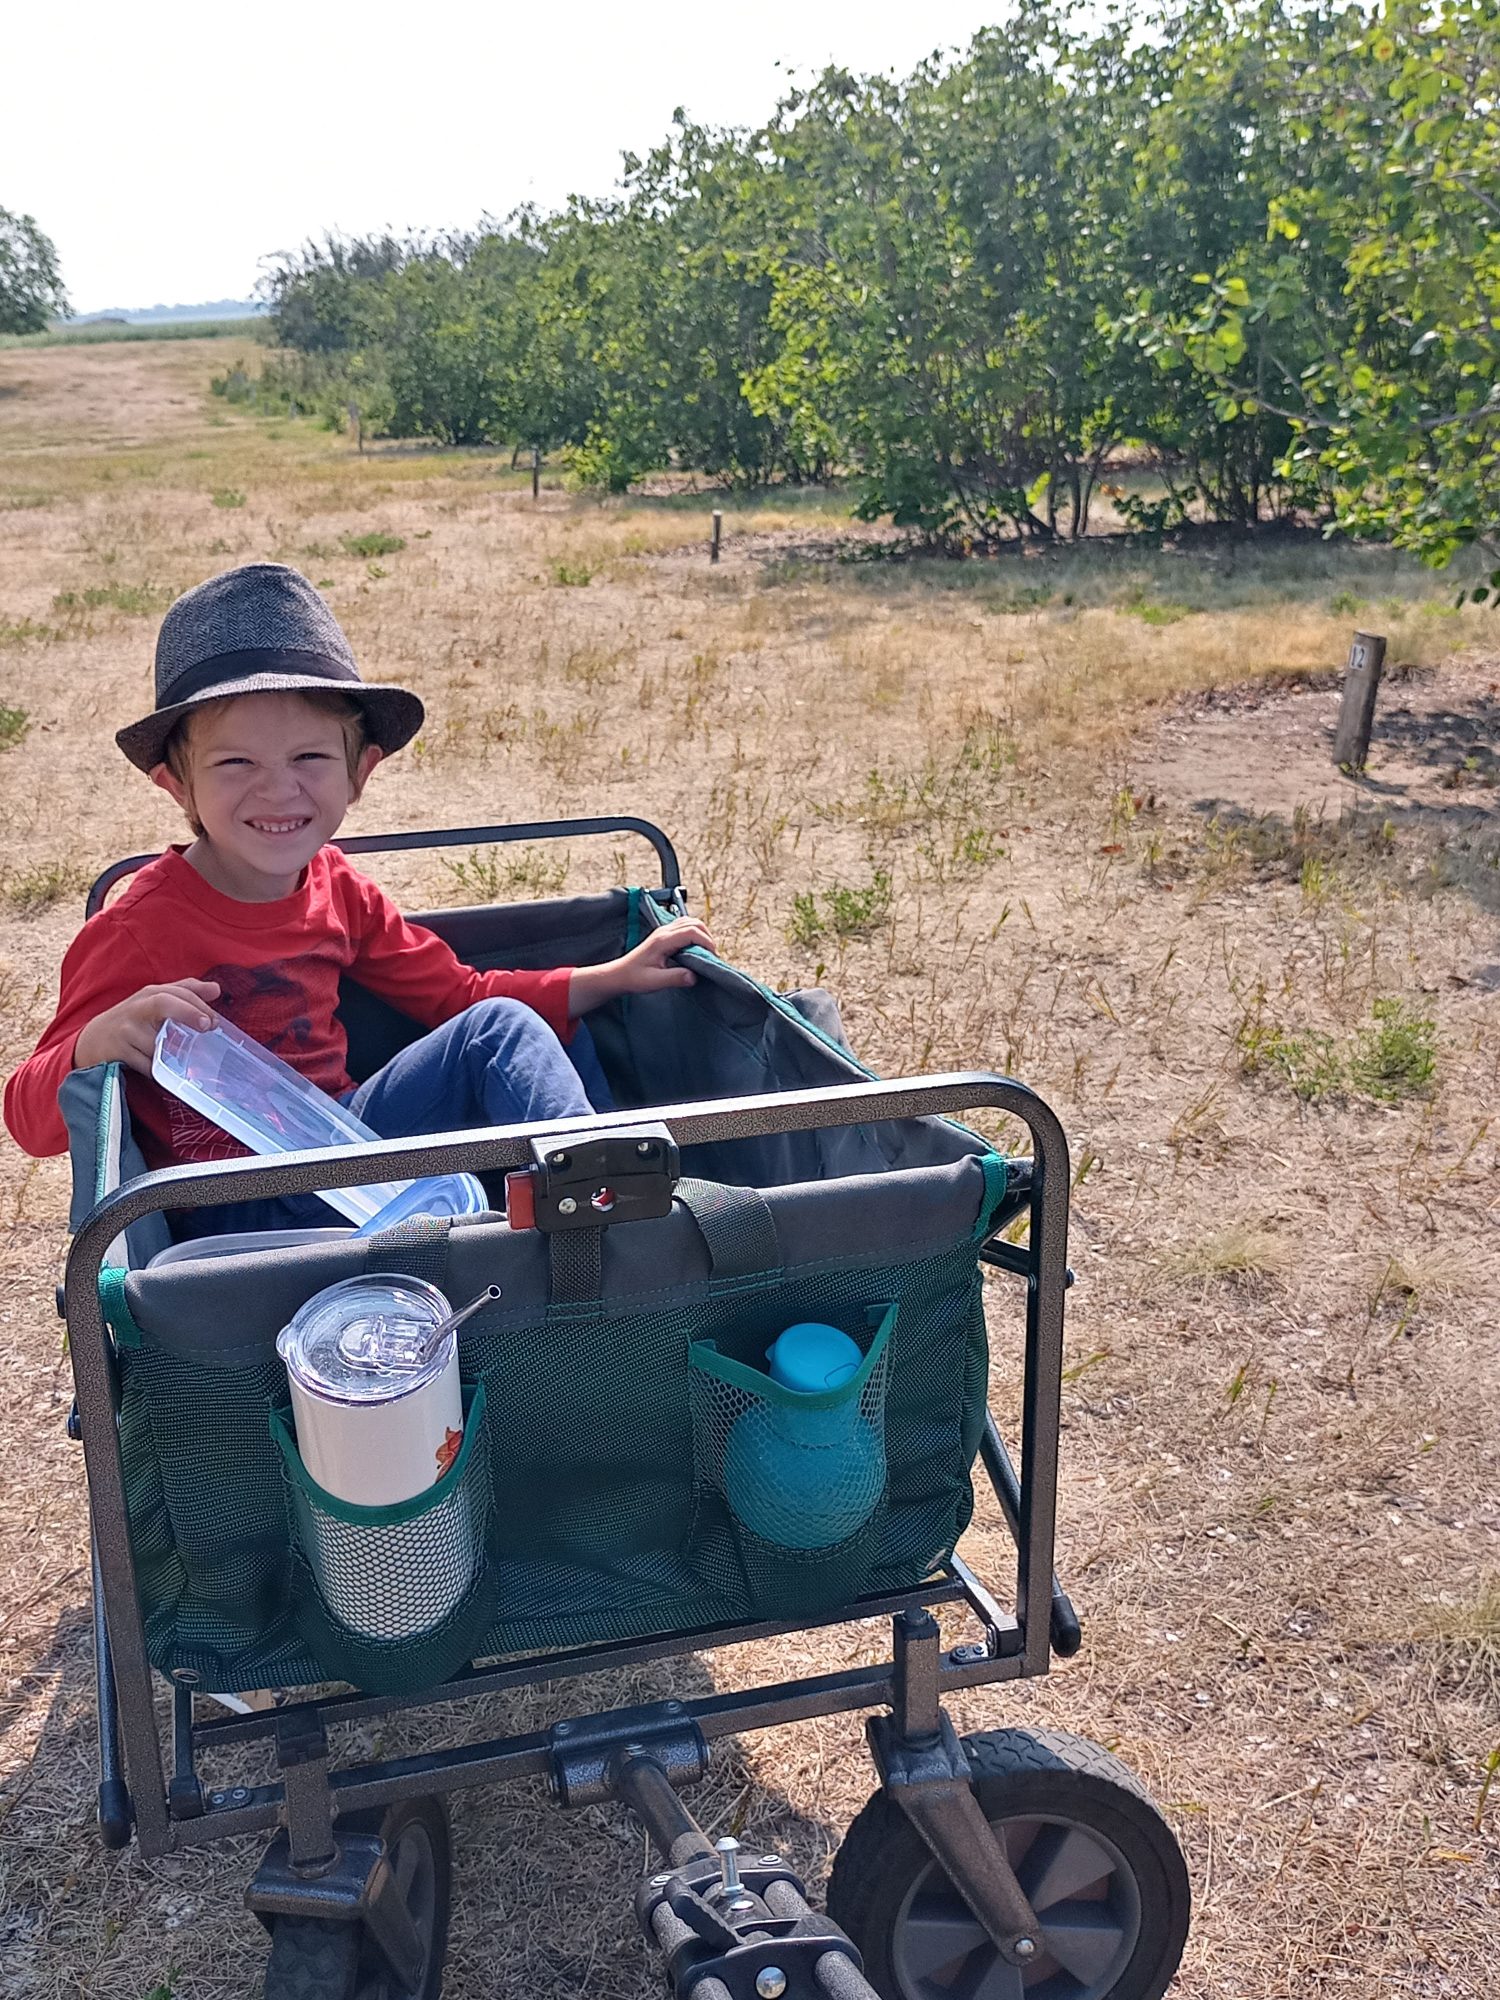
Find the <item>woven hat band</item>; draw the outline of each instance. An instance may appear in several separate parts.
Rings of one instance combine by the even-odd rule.
[[[180,671],[160,693],[160,706],[172,706],[193,700],[219,685],[234,683],[256,673],[281,673],[315,677],[334,683],[365,685],[353,665],[311,652],[259,647],[215,655]]]

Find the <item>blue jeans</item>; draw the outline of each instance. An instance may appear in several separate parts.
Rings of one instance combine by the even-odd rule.
[[[344,1099],[352,1111],[384,1139],[496,1125],[539,1122],[613,1108],[608,1086],[587,1028],[578,1023],[567,1049],[540,1015],[520,1001],[499,998],[480,1001],[407,1047]],[[174,1234],[184,1238],[243,1231],[332,1226],[345,1219],[316,1195],[299,1195],[265,1201],[224,1204],[183,1213],[174,1218]]]

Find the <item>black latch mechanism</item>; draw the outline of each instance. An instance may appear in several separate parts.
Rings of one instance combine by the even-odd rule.
[[[662,1217],[671,1214],[673,1191],[680,1174],[679,1152],[664,1124],[645,1124],[599,1136],[541,1136],[531,1141],[534,1165],[506,1176],[507,1216],[511,1229],[533,1228],[550,1231],[598,1228],[620,1222]]]

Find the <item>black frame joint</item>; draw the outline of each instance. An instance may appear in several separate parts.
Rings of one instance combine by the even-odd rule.
[[[698,1783],[708,1771],[709,1749],[697,1721],[680,1701],[671,1700],[558,1722],[549,1733],[553,1790],[565,1808],[608,1803],[618,1798],[615,1776],[621,1762],[635,1756],[649,1758],[675,1790]]]

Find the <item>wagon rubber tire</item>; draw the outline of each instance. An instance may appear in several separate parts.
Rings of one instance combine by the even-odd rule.
[[[438,2000],[446,1946],[451,1892],[451,1843],[447,1813],[441,1799],[425,1797],[399,1803],[383,1812],[343,1816],[337,1830],[379,1834],[386,1842],[389,1859],[424,1944],[422,1975],[413,1987],[401,1986],[387,1970],[359,1921],[280,1916],[273,1920],[271,1952],[263,1989],[264,2000]]]
[[[1007,1729],[975,1734],[963,1740],[977,1798],[1038,1914],[1041,1953],[1024,1969],[1004,1961],[895,1801],[882,1790],[858,1813],[835,1859],[827,1899],[828,1914],[843,1927],[864,1957],[866,1976],[885,2000],[940,2000],[957,1993],[967,2000],[1023,2000],[1032,1992],[1051,2000],[1160,2000],[1177,1969],[1187,1935],[1191,1900],[1186,1868],[1175,1837],[1132,1773],[1100,1747],[1064,1732]]]

